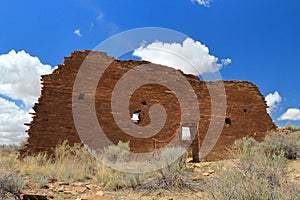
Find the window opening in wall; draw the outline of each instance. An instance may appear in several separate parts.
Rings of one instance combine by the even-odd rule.
[[[244,109],[245,114],[247,111],[247,109]]]
[[[182,127],[182,141],[184,141],[191,140],[191,136],[190,127]]]
[[[231,119],[229,118],[225,118],[225,124],[227,125],[231,125]]]
[[[144,101],[143,100],[142,105],[147,105],[146,101]]]
[[[131,120],[135,123],[139,123],[141,121],[140,118],[140,112],[137,112],[133,113]]]
[[[80,93],[79,98],[78,96],[78,100],[83,100],[84,98],[85,93],[84,95],[84,93]]]

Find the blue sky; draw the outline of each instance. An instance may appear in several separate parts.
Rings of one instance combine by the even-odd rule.
[[[299,125],[300,110],[295,110],[292,118],[297,120],[277,120],[290,108],[300,109],[300,86],[298,82],[300,69],[300,0],[281,1],[277,0],[269,1],[254,0],[250,1],[224,0],[216,0],[208,2],[208,6],[200,5],[201,1],[182,0],[174,1],[159,0],[139,1],[117,0],[113,1],[97,0],[32,1],[11,0],[13,1],[2,1],[0,9],[0,55],[6,55],[13,50],[17,53],[22,50],[33,57],[37,57],[42,64],[54,67],[63,62],[64,56],[69,56],[73,50],[92,49],[102,41],[116,33],[139,27],[160,27],[172,29],[183,33],[207,46],[211,54],[219,58],[230,58],[232,62],[220,70],[222,78],[226,80],[247,80],[256,84],[264,96],[277,91],[282,100],[274,108],[271,115],[276,124],[282,126],[289,122]],[[0,97],[14,103],[22,110],[27,106],[16,96],[12,96],[7,93],[3,94],[0,89]],[[48,67],[43,73],[49,72],[49,66]]]

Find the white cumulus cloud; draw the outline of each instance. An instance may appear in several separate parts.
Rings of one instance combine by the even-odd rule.
[[[276,91],[272,94],[273,93],[268,94],[265,98],[266,101],[268,106],[267,111],[269,114],[277,108],[279,104],[282,100],[282,98],[278,92]]]
[[[80,29],[76,29],[76,31],[75,29],[73,33],[79,37],[82,37],[81,30]]]
[[[223,66],[224,64],[224,66],[229,64],[233,61],[229,58],[225,58],[227,59],[222,59],[221,62]]]
[[[188,74],[200,75],[206,73],[215,72],[220,69],[225,65],[232,63],[230,58],[222,59],[220,63],[218,58],[214,56],[209,54],[209,49],[198,41],[195,41],[190,38],[186,38],[182,44],[178,43],[165,43],[158,41],[152,43],[148,45],[143,44],[137,49],[133,53],[134,56],[137,56],[144,60],[149,61],[153,63],[165,65],[179,69]]]
[[[24,51],[17,52],[13,50],[6,54],[0,55],[0,96],[0,144],[4,144],[17,143],[23,140],[27,136],[24,131],[27,130],[23,123],[28,123],[31,121],[31,117],[28,113],[40,95],[41,87],[41,75],[51,73],[53,70],[50,65],[45,65],[40,62],[39,58],[32,56]],[[14,102],[17,100],[21,102],[19,106]]]
[[[278,120],[291,120],[300,121],[300,110],[296,108],[289,108],[286,112],[279,117]]]
[[[203,6],[208,7],[210,6],[211,0],[190,0],[193,2],[199,3],[198,4]]]
[[[27,137],[24,131],[28,128],[23,123],[27,123],[31,121],[31,117],[28,113],[27,111],[23,110],[20,108],[14,103],[2,98],[0,98],[0,144],[11,144],[22,141],[23,140]]]
[[[52,73],[51,65],[43,65],[37,57],[33,57],[24,51],[17,52],[13,50],[6,54],[0,55],[0,94],[7,96],[13,99],[22,101],[26,107],[32,107],[34,103],[40,95],[41,85],[40,76],[44,74]]]

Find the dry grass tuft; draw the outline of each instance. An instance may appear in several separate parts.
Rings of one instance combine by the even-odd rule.
[[[183,187],[183,181],[180,179],[185,170],[185,154],[177,159],[175,159],[177,155],[182,154],[183,149],[175,148],[167,148],[158,155],[162,157],[165,163],[169,163],[173,159],[176,161],[158,171],[146,173],[131,173],[123,172],[112,169],[101,163],[92,155],[88,149],[78,144],[70,146],[66,140],[55,148],[54,155],[50,157],[46,153],[41,153],[35,156],[28,156],[21,160],[16,160],[16,153],[13,153],[10,159],[5,159],[5,164],[6,168],[17,172],[20,176],[29,177],[29,181],[40,188],[44,188],[48,182],[49,179],[66,182],[83,181],[92,179],[97,183],[107,188],[115,190],[123,188],[131,188],[136,189],[150,180],[156,180],[156,177],[160,177],[159,182],[166,185],[167,188]],[[119,142],[118,146],[113,145],[106,148],[101,155],[104,160],[111,162],[119,163],[123,165],[132,161],[130,157],[128,157],[129,143]],[[9,154],[13,152],[17,152],[17,148],[8,147],[2,151],[5,154]]]
[[[57,180],[66,182],[71,181],[81,181],[92,178],[95,174],[95,158],[90,155],[89,152],[79,145],[70,146],[67,141],[66,141],[56,147],[53,157],[49,157],[46,153],[41,153],[36,156],[29,156],[25,157],[22,161],[18,161],[18,165],[17,169],[21,175],[26,175],[32,178],[35,183],[37,183],[41,187],[45,186],[49,177],[53,178]]]

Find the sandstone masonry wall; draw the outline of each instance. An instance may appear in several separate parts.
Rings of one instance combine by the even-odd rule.
[[[145,152],[160,148],[171,143],[175,145],[181,143],[181,117],[180,104],[176,96],[169,88],[156,84],[147,84],[134,91],[129,104],[129,112],[131,115],[136,112],[140,113],[140,121],[139,126],[143,126],[148,125],[151,121],[149,115],[149,108],[153,105],[157,103],[165,107],[167,118],[165,125],[159,133],[148,138],[139,138],[125,133],[114,123],[113,112],[111,108],[111,98],[114,87],[120,78],[130,70],[142,64],[152,64],[156,71],[161,71],[168,78],[168,74],[176,73],[175,69],[164,66],[157,65],[144,61],[120,61],[108,56],[104,53],[100,52],[94,52],[98,55],[93,59],[89,59],[88,64],[92,68],[105,66],[105,64],[112,62],[103,74],[96,89],[95,104],[95,108],[98,120],[101,127],[110,141],[116,144],[120,140],[124,142],[130,141],[131,150],[135,152]],[[93,143],[96,129],[92,125],[87,131],[86,138],[80,138],[75,127],[72,109],[72,95],[75,78],[82,63],[91,51],[74,51],[70,57],[66,57],[64,63],[60,65],[53,73],[42,77],[43,87],[42,93],[38,103],[34,107],[33,121],[29,124],[28,137],[27,142],[20,151],[21,156],[30,155],[45,151],[51,153],[56,145],[64,140],[68,140],[70,144],[79,143],[84,139],[84,142]],[[251,136],[258,140],[262,140],[268,131],[276,128],[270,117],[266,111],[267,107],[264,98],[257,87],[252,83],[244,81],[223,81],[226,93],[227,108],[225,119],[221,118],[223,125],[223,131],[216,145],[206,158],[208,160],[217,160],[227,158],[227,154],[226,147],[230,147],[236,139]],[[211,119],[211,98],[208,90],[209,82],[200,81],[198,77],[184,74],[197,95],[200,114],[199,127],[192,126],[198,122],[191,120],[195,118],[194,113],[189,114],[191,130],[192,134],[196,134],[192,145],[195,162],[197,159],[199,150],[206,135]],[[89,94],[73,93],[78,99],[87,97]],[[91,120],[83,117],[83,121],[89,122]],[[91,87],[87,82],[86,87]]]

